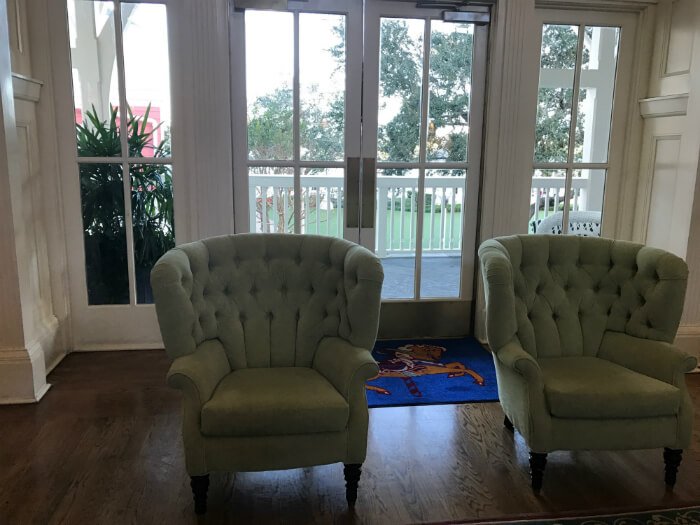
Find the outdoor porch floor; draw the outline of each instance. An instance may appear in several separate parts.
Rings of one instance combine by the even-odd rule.
[[[422,260],[421,291],[421,298],[431,298],[458,297],[460,285],[460,256],[452,255],[424,255]],[[388,256],[381,259],[385,274],[382,296],[383,299],[414,299],[415,255],[409,256]]]

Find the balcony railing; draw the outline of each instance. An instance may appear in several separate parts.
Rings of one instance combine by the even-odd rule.
[[[418,176],[377,176],[376,224],[377,228],[376,252],[381,256],[415,253],[416,245],[416,230],[418,213],[417,198]],[[424,234],[422,243],[424,252],[441,253],[458,252],[461,247],[462,233],[461,212],[464,201],[465,176],[457,177],[427,177],[425,183],[426,200],[423,217]],[[323,175],[302,175],[301,232],[343,237],[343,216],[344,190],[342,177]],[[250,206],[250,222],[258,232],[293,232],[293,203],[294,185],[293,178],[288,175],[250,175],[249,202],[256,204]]]
[[[376,199],[376,252],[381,257],[392,255],[412,255],[416,250],[416,241],[418,176],[378,176]],[[425,254],[455,254],[461,250],[462,236],[462,213],[466,180],[465,176],[449,177],[425,177],[426,198],[423,213],[423,232],[422,249]],[[301,232],[343,237],[343,226],[344,181],[342,176],[326,175],[302,175]],[[266,175],[250,175],[249,195],[251,224],[260,232],[293,232],[293,206],[294,184],[292,175]],[[531,219],[537,222],[557,211],[564,200],[565,178],[533,177],[531,191]],[[589,178],[573,178],[572,183],[571,204],[573,212],[585,208],[590,184]]]

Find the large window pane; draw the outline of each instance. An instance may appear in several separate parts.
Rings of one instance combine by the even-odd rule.
[[[171,112],[167,19],[166,6],[161,4],[149,4],[121,3],[121,10],[123,33],[125,89],[129,112],[128,119],[129,157],[170,157],[170,134]]]
[[[607,162],[617,63],[619,28],[611,27],[586,27],[581,74],[578,107],[578,120],[574,158],[575,162]]]
[[[344,168],[310,168],[302,170],[301,183],[302,190],[301,209],[301,233],[325,235],[342,238],[344,233],[343,227],[344,221]]]
[[[81,0],[68,0],[68,12],[75,118],[77,133],[77,155],[83,157],[112,157],[121,155],[118,106],[119,102],[116,54],[114,12],[113,2]]]
[[[422,298],[459,297],[460,291],[462,224],[462,215],[466,185],[466,170],[426,170],[423,218],[423,228],[420,294]]]
[[[385,276],[382,291],[382,298],[387,299],[414,298],[416,230],[418,209],[417,197],[418,193],[418,170],[394,169],[379,169],[377,173],[377,209],[376,226],[377,230],[376,251],[382,261]]]
[[[423,69],[423,47],[424,21],[413,19],[382,18],[380,38],[380,74],[378,124],[378,145],[377,156],[380,161],[417,161],[419,153],[422,73]]]
[[[533,175],[531,187],[530,209],[528,225],[528,232],[541,234],[558,233],[551,229],[556,221],[556,215],[559,214],[559,225],[561,221],[561,213],[565,203],[566,170],[546,169],[535,169]]]
[[[300,107],[300,157],[304,160],[344,160],[345,84],[345,16],[335,15],[300,13],[299,17]]]
[[[93,305],[116,304],[129,304],[129,283],[127,257],[124,194],[121,164],[92,163],[94,164],[79,164],[79,170],[84,241],[88,304]]]
[[[251,167],[249,171],[250,232],[294,233],[294,170],[290,167],[277,168]]]
[[[153,299],[150,284],[150,271],[157,260],[167,251],[175,246],[174,225],[172,170],[170,166],[162,164],[141,164],[130,166],[131,188],[131,199],[134,247],[134,262],[136,281],[137,303],[152,303]]]
[[[535,162],[564,162],[568,160],[569,141],[572,113],[574,77],[578,39],[578,26],[544,24],[542,32],[541,61],[536,124],[536,137],[534,157]],[[577,134],[581,132],[577,128]]]
[[[431,27],[428,130],[426,148],[428,160],[439,161],[466,161],[468,140],[473,46],[473,25],[432,21]]]
[[[289,160],[293,158],[293,66],[294,60],[293,13],[283,12],[245,10],[246,42],[246,87],[248,122],[248,155],[250,160]]]

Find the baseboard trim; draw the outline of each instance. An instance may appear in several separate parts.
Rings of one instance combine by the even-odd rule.
[[[35,397],[30,397],[26,398],[22,397],[10,397],[0,398],[0,405],[32,404],[39,402],[41,400],[51,387],[53,385],[46,383],[37,393]]]
[[[42,348],[37,340],[25,348],[6,349],[0,352],[0,404],[37,403],[45,394],[49,387],[46,378],[44,355]]]

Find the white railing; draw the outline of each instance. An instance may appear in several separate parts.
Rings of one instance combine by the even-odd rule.
[[[379,256],[415,253],[418,208],[416,201],[418,176],[377,176],[376,225],[376,249]],[[461,248],[462,231],[461,210],[464,203],[464,188],[466,177],[427,177],[425,182],[426,202],[423,219],[424,225],[423,252],[441,253],[458,252]],[[301,180],[302,199],[301,214],[301,233],[313,233],[343,237],[343,221],[344,177],[323,175],[302,175]],[[249,186],[250,222],[258,232],[293,232],[293,202],[294,186],[293,177],[289,175],[251,175]]]
[[[251,175],[249,179],[249,209],[251,230],[261,232],[280,232],[293,233],[293,208],[294,180],[291,175]],[[301,232],[339,237],[343,237],[343,221],[342,204],[344,200],[343,176],[310,175],[301,177],[302,198],[301,215]]]
[[[418,175],[406,176],[377,176],[377,192],[376,251],[381,258],[391,254],[414,254],[416,247],[416,231],[419,207],[417,203],[418,183]],[[422,251],[432,253],[457,253],[461,250],[462,232],[462,216],[461,212],[464,202],[465,175],[452,177],[425,177],[425,205],[423,211],[423,228]]]
[[[531,187],[531,220],[537,222],[558,211],[565,199],[564,195],[566,182],[566,178],[544,177],[533,177]],[[588,178],[575,177],[572,179],[571,194],[571,211],[585,210],[587,206],[586,199],[590,189],[591,180]]]
[[[379,256],[413,254],[416,246],[418,176],[378,176],[376,199],[376,251]],[[423,214],[423,252],[453,254],[461,251],[463,210],[466,176],[452,177],[425,177],[426,202]],[[343,208],[344,196],[344,181],[342,176],[320,175],[302,175],[301,232],[343,237],[344,219]],[[292,175],[251,175],[249,184],[250,222],[258,232],[293,232],[293,204],[294,184]],[[531,220],[539,221],[557,211],[564,200],[565,178],[533,177],[531,188]],[[591,192],[591,179],[575,177],[572,181],[572,211],[586,210],[586,198]]]

